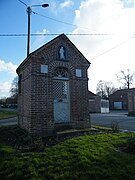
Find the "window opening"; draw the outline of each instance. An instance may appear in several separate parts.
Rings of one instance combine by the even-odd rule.
[[[65,68],[63,67],[59,67],[55,69],[54,73],[54,77],[63,78],[68,78],[69,77],[68,72],[69,71]]]

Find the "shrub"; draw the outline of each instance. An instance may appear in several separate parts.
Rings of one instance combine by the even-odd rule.
[[[127,149],[126,147],[127,152],[131,153],[135,153],[135,135],[134,134],[130,134],[132,135],[128,138],[127,143]]]
[[[119,122],[117,121],[112,121],[111,124],[112,132],[119,132]]]
[[[128,116],[135,116],[135,112],[128,112]]]

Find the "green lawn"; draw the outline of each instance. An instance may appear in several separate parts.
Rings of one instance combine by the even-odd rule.
[[[0,111],[0,120],[3,119],[11,118],[17,116],[17,113],[16,112],[12,112],[1,110]]]
[[[0,171],[0,175],[1,179],[20,179],[26,179],[39,180],[41,179],[46,180],[61,179],[68,180],[72,179],[81,180],[90,180],[88,179],[97,180],[114,180],[135,179],[135,154],[131,153],[128,153],[124,151],[120,151],[121,147],[126,147],[129,140],[135,138],[135,134],[126,134],[122,133],[112,134],[96,134],[78,137],[66,140],[65,141],[51,147],[45,147],[44,152],[28,152],[23,153],[15,148],[15,140],[17,144],[18,139],[14,139],[16,135],[22,138],[23,132],[16,127],[11,128],[3,127],[0,132]],[[10,140],[7,140],[8,136],[10,136]],[[2,133],[5,137],[1,137]],[[25,140],[26,138],[26,132],[25,134]]]

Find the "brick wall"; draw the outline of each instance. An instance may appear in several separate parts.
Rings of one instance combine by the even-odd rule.
[[[132,89],[122,89],[115,92],[111,95],[110,95],[109,99],[109,103],[110,109],[114,110],[114,102],[121,102],[122,104],[122,110],[127,110],[131,111],[131,110],[133,107],[133,98],[135,90],[135,88],[130,88]]]
[[[135,114],[135,88],[131,90],[128,94],[128,110],[129,114]]]
[[[122,90],[118,90],[109,96],[109,104],[110,110],[115,110],[114,103],[117,102],[121,102],[122,108],[121,106],[121,110],[128,110],[128,94],[129,90],[127,89],[120,89]]]
[[[89,96],[89,112],[92,113],[101,113],[101,97],[95,94],[90,91],[88,91],[88,96],[89,94],[88,98]]]
[[[89,112],[92,113],[101,113],[101,98],[100,97],[96,97],[93,99],[89,99]]]

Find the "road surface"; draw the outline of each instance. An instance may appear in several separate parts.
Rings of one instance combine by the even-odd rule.
[[[14,117],[12,118],[0,120],[0,126],[14,125],[17,125],[17,117]]]
[[[103,114],[93,113],[91,115],[91,123],[94,125],[100,125],[106,127],[112,127],[112,123],[118,123],[119,127],[119,129],[127,130],[131,131],[135,131],[135,117],[131,117],[127,116],[127,112],[123,111],[125,112],[117,111],[119,112],[111,112],[107,114]],[[17,117],[12,118],[3,120],[0,120],[0,126],[9,125],[16,125],[17,123]]]
[[[1,110],[4,111],[17,112],[17,109],[9,108],[1,108],[0,106],[0,112]]]
[[[111,112],[107,114],[101,114],[95,113],[91,114],[91,123],[94,125],[101,125],[107,127],[112,127],[112,123],[118,123],[119,129],[127,130],[131,131],[135,131],[135,117],[132,117],[128,116],[126,111],[117,111],[115,112]]]

